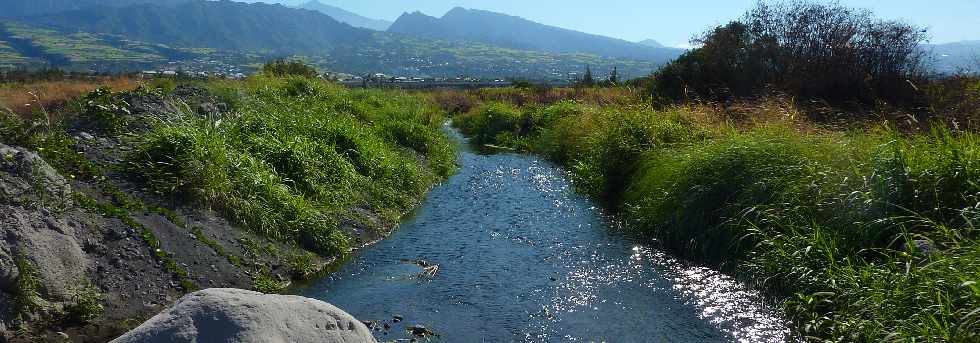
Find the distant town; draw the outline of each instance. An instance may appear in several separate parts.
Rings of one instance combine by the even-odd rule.
[[[471,88],[504,87],[512,85],[514,79],[496,78],[484,78],[462,75],[454,77],[424,77],[389,75],[382,73],[373,73],[362,75],[327,71],[320,74],[321,78],[333,81],[351,88],[396,88],[417,89],[440,88]],[[144,70],[139,73],[142,78],[170,77],[207,79],[212,78],[244,79],[255,72],[214,60],[198,59],[195,63],[171,62],[158,70]],[[573,80],[547,80],[534,83],[557,87],[574,85]]]

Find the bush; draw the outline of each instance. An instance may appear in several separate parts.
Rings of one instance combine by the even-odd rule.
[[[81,290],[77,291],[72,300],[71,304],[65,307],[65,318],[68,322],[77,324],[86,323],[97,318],[103,314],[105,309],[102,304],[103,298],[96,288],[88,287]]]
[[[980,77],[968,75],[954,75],[954,76],[941,79],[922,85],[924,95],[931,107],[931,111],[948,127],[958,130],[974,130],[980,127]]]
[[[14,313],[19,319],[24,320],[40,308],[40,299],[38,293],[41,285],[37,273],[36,268],[32,262],[22,255],[15,256],[15,263],[18,270],[18,274],[16,286],[16,291],[14,295]]]
[[[329,257],[344,255],[353,247],[350,238],[339,228],[340,216],[355,207],[373,210],[392,222],[416,205],[432,184],[449,175],[455,167],[455,151],[439,130],[444,119],[423,99],[395,91],[369,90],[349,90],[320,80],[294,77],[257,77],[238,84],[218,84],[223,89],[240,88],[236,115],[222,118],[183,117],[180,121],[160,126],[141,138],[140,148],[128,157],[130,174],[161,195],[217,207],[230,219],[248,229],[271,238],[296,244],[310,251]]]
[[[920,28],[902,22],[878,20],[870,12],[851,9],[835,3],[823,4],[806,1],[777,3],[761,2],[741,19],[709,31],[693,41],[699,45],[653,75],[653,95],[678,100],[696,97],[712,100],[729,100],[733,97],[743,97],[774,89],[805,99],[820,99],[835,103],[850,103],[873,104],[880,99],[902,105],[915,98],[916,90],[908,81],[922,79],[924,52],[920,47],[927,37]]]
[[[123,129],[126,125],[130,114],[129,109],[129,104],[116,95],[108,87],[101,87],[89,93],[81,99],[81,112],[80,117],[95,125],[95,127],[105,132],[112,133],[116,133]]]
[[[285,76],[297,76],[309,78],[316,78],[319,74],[316,69],[308,65],[301,61],[295,60],[289,61],[281,59],[266,63],[263,67],[263,73],[270,76],[284,77]]]

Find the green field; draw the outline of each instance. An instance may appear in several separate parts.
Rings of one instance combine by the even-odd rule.
[[[29,40],[37,48],[45,53],[66,57],[71,63],[114,62],[125,61],[145,63],[160,62],[165,61],[164,57],[152,52],[143,44],[128,44],[122,47],[115,47],[106,42],[103,36],[79,32],[67,34],[58,31],[29,26],[6,21],[2,27],[11,34],[12,38]]]
[[[5,69],[12,69],[25,64],[31,61],[31,59],[22,55],[10,46],[8,42],[0,40],[0,70]]]

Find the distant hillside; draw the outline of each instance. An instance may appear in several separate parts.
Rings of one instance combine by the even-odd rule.
[[[254,67],[274,58],[299,57],[323,70],[356,74],[383,73],[391,75],[421,77],[454,77],[460,75],[493,78],[518,77],[542,80],[566,80],[583,71],[585,65],[591,65],[598,79],[617,66],[622,78],[647,75],[657,67],[654,63],[621,59],[615,59],[583,54],[559,54],[502,48],[486,44],[463,41],[446,41],[364,30],[369,36],[355,44],[341,44],[315,53],[295,54],[267,51],[201,49],[200,45],[188,46],[142,42],[119,35],[92,33],[71,29],[58,29],[13,21],[0,20],[0,70],[52,66],[71,70],[109,72],[162,69],[231,74],[254,71]]]
[[[417,12],[404,14],[389,27],[389,32],[445,39],[457,39],[477,41],[510,48],[558,53],[586,53],[609,57],[639,59],[662,62],[672,59],[683,52],[677,49],[651,47],[618,39],[585,33],[542,24],[515,16],[480,10],[470,10],[458,7],[448,12],[440,19]]]
[[[934,59],[935,68],[939,71],[948,73],[968,70],[975,72],[980,72],[980,41],[964,41],[944,44],[929,45],[925,48],[931,52]]]
[[[322,52],[341,44],[354,44],[371,38],[371,31],[352,27],[319,12],[289,8],[278,4],[250,4],[227,1],[191,1],[172,6],[141,4],[123,8],[100,6],[29,19],[32,23],[72,30],[122,35],[135,40],[189,47],[205,47],[218,49],[260,51],[284,53],[309,53]]]
[[[591,66],[595,76],[601,78],[617,67],[621,78],[637,77],[651,73],[662,60],[615,58],[580,52],[559,53],[497,44],[471,39],[444,39],[356,28],[317,11],[288,7],[277,4],[189,0],[179,4],[164,6],[143,3],[126,7],[97,6],[53,14],[0,20],[0,69],[54,66],[75,70],[124,71],[163,68],[230,74],[246,71],[270,59],[285,57],[301,58],[325,70],[357,74],[378,72],[392,75],[422,77],[453,77],[461,75],[495,78],[519,77],[536,79],[565,80],[579,77],[587,65]],[[632,48],[651,49],[632,44]]]
[[[300,8],[317,11],[327,15],[339,21],[355,27],[365,28],[378,31],[384,31],[389,28],[392,22],[384,20],[368,18],[346,10],[341,8],[321,3],[318,1],[314,0],[300,6]]]
[[[665,46],[659,42],[655,40],[651,39],[647,39],[636,43],[638,44],[650,47],[659,48],[665,48]]]
[[[164,6],[170,6],[185,2],[190,0],[0,0],[0,18],[10,18],[52,14],[78,10],[99,6],[116,7],[122,7],[140,4],[154,4]]]

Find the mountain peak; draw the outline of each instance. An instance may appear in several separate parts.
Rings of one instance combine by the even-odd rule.
[[[444,16],[444,17],[448,16],[467,14],[470,10],[467,9],[460,6],[456,6],[447,12]]]
[[[653,39],[647,39],[637,42],[637,44],[638,44],[651,47],[660,48],[664,48],[665,46],[659,42]]]

